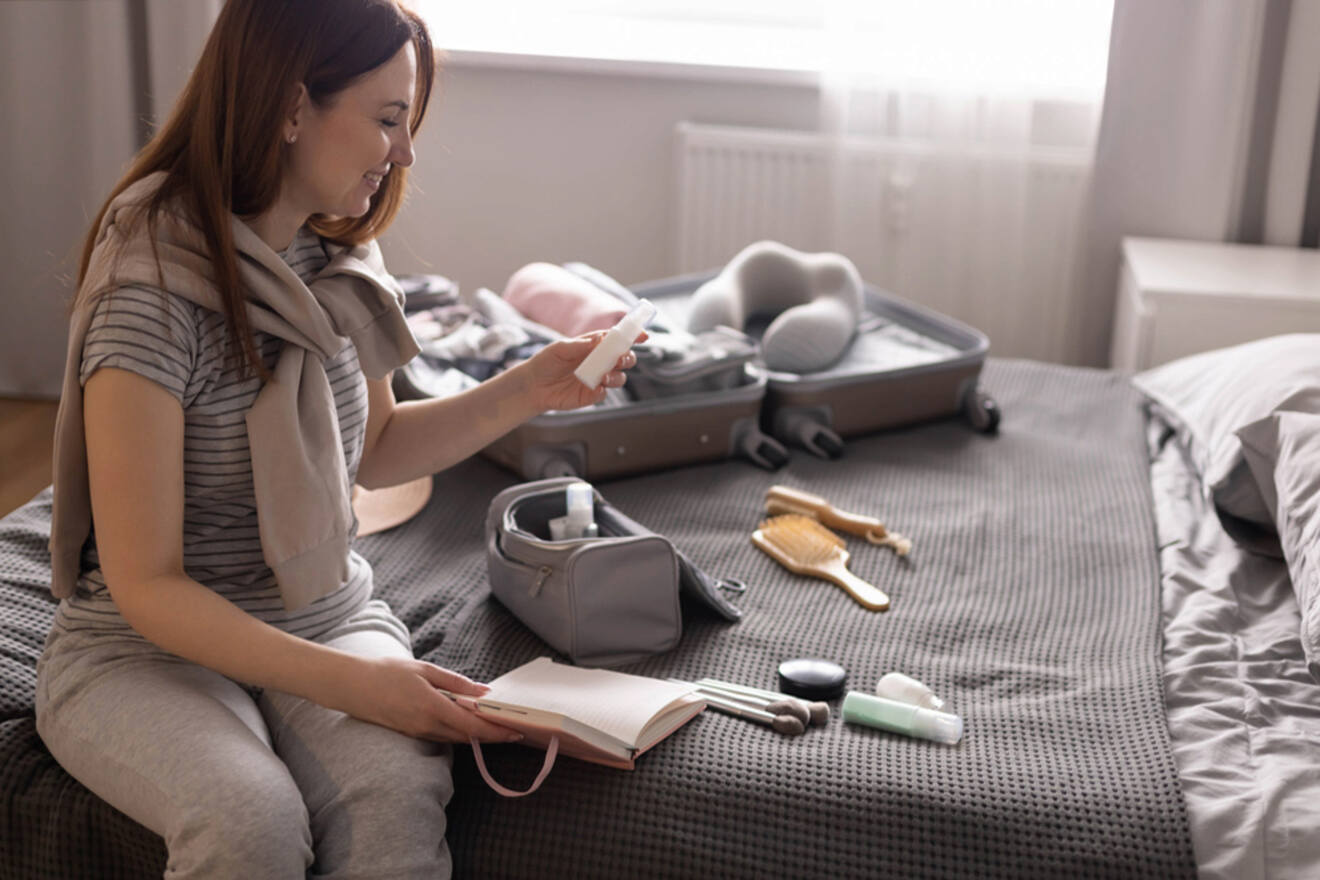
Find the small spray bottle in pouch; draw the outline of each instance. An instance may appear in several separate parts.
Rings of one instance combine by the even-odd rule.
[[[605,375],[631,346],[649,321],[653,319],[658,309],[648,300],[642,298],[623,318],[606,332],[603,338],[575,370],[575,376],[586,386],[593,389],[599,386]]]
[[[553,541],[593,537],[598,536],[598,527],[594,520],[594,503],[593,490],[590,484],[583,482],[569,483],[565,488],[566,515],[550,519],[548,523]]]

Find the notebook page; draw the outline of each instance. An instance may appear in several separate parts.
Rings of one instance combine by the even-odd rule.
[[[599,669],[590,669],[554,663],[549,658],[541,657],[489,682],[491,690],[484,698],[559,713],[601,730],[635,747],[641,731],[652,718],[673,701],[693,691],[691,687],[652,678]]]

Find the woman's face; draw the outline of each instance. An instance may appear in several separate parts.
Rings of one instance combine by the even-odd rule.
[[[355,218],[368,212],[370,200],[393,165],[410,166],[415,159],[408,125],[410,104],[414,100],[417,66],[414,46],[409,42],[390,60],[333,97],[328,105],[320,107],[305,99],[289,129],[297,138],[289,147],[290,166],[285,178],[286,195],[301,213]]]

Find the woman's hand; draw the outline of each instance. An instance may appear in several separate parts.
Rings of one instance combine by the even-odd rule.
[[[481,742],[512,742],[523,738],[518,733],[485,720],[475,713],[462,707],[437,689],[441,688],[455,694],[478,697],[488,692],[487,686],[425,661],[396,657],[362,657],[356,667],[338,708],[353,716],[418,738],[447,742],[467,743],[473,735]]]
[[[636,364],[636,355],[630,350],[620,357],[612,370],[606,373],[599,387],[589,389],[574,375],[574,371],[601,340],[607,331],[601,330],[570,339],[559,340],[548,345],[530,358],[526,365],[530,372],[530,392],[533,404],[539,413],[549,410],[571,410],[600,402],[605,397],[606,389],[620,387],[626,383],[624,372]],[[641,341],[648,337],[643,331],[635,341]]]

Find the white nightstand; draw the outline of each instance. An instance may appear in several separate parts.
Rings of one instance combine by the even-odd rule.
[[[1320,252],[1311,249],[1138,238],[1124,238],[1110,366],[1123,370],[1141,370],[1190,354],[1284,333],[1295,332],[1320,332]]]

